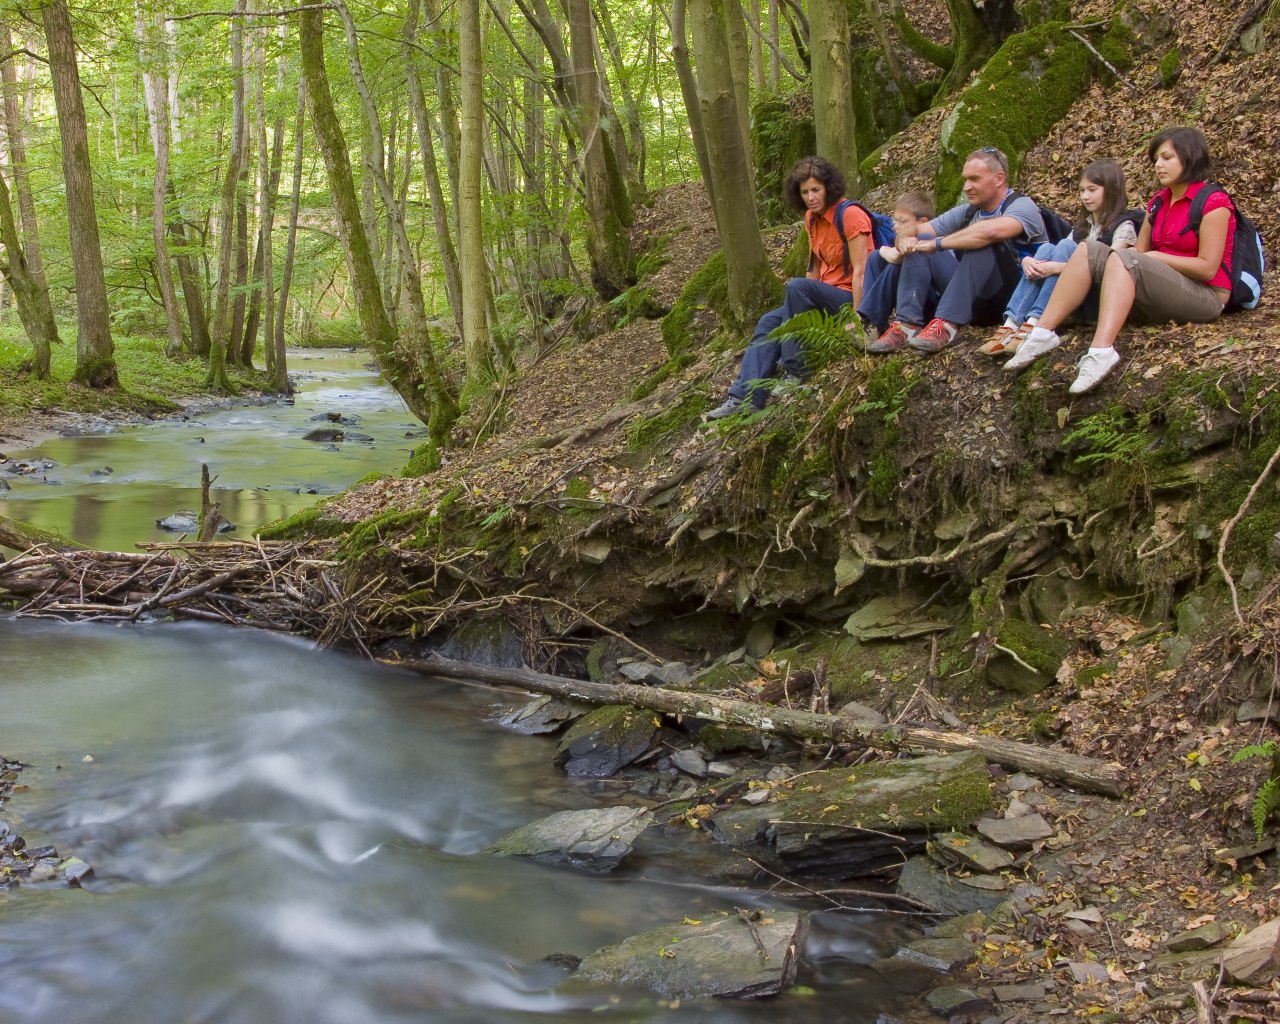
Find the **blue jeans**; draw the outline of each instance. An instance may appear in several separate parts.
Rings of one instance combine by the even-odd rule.
[[[783,305],[766,313],[757,322],[752,340],[744,354],[739,374],[728,392],[730,398],[741,400],[750,396],[754,408],[763,408],[769,397],[769,388],[759,382],[777,376],[779,370],[802,377],[807,373],[800,342],[791,338],[768,339],[768,335],[792,317],[812,309],[819,309],[832,314],[851,301],[851,292],[808,278],[793,278],[786,282]]]
[[[1009,300],[1004,315],[1016,325],[1021,325],[1030,317],[1039,318],[1043,313],[1058,281],[1058,274],[1035,281],[1024,274]],[[1034,259],[1042,261],[1066,262],[1079,244],[1069,237],[1056,243],[1043,243],[1035,250]]]
[[[881,332],[885,331],[896,310],[898,320],[911,324],[923,324],[932,318],[940,294],[948,285],[958,266],[953,251],[944,251],[918,255],[918,266],[928,272],[903,274],[904,261],[898,264],[887,263],[875,250],[868,257],[864,282],[863,299],[858,308],[858,313]]]

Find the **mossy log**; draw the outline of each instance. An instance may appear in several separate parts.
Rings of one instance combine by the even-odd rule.
[[[40,546],[57,550],[82,550],[83,546],[52,532],[42,530],[11,518],[0,516],[0,546],[7,547],[20,551],[24,551]]]
[[[972,750],[981,753],[988,761],[1077,788],[1116,797],[1123,794],[1125,767],[1058,750],[991,737],[892,725],[874,725],[838,716],[811,713],[729,699],[628,684],[604,684],[549,675],[525,669],[494,668],[433,657],[425,659],[388,659],[386,663],[428,674],[511,687],[569,698],[592,704],[624,704],[670,714],[741,725],[796,738],[860,744],[875,749],[896,751],[905,748],[955,751]]]

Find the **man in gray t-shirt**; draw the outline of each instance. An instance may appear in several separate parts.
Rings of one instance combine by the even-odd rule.
[[[1042,215],[1035,202],[1021,194],[1010,198],[1007,157],[996,148],[985,147],[970,154],[963,167],[963,190],[967,201],[930,220],[934,238],[917,238],[913,225],[899,232],[895,246],[902,252],[902,288],[917,284],[922,295],[932,286],[942,292],[933,319],[923,326],[901,322],[868,347],[868,352],[892,352],[906,345],[925,353],[937,352],[953,341],[959,327],[971,323],[996,324],[1020,276],[1019,261],[1046,238]],[[922,257],[941,250],[955,250],[960,262],[948,281],[933,281],[936,262]]]

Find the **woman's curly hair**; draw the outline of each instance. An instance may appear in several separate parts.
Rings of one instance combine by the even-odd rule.
[[[799,212],[805,212],[806,206],[800,194],[800,187],[804,181],[813,178],[823,184],[825,191],[826,209],[844,197],[846,186],[845,179],[841,171],[825,159],[815,156],[809,156],[802,159],[796,163],[785,180],[783,188],[784,201],[793,209]]]

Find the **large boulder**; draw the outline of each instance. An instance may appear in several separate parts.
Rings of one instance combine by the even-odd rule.
[[[882,762],[858,767],[806,773],[802,784],[792,789],[786,782],[775,786],[772,800],[753,806],[740,805],[713,817],[716,836],[737,846],[771,843],[787,870],[833,877],[856,877],[901,860],[903,854],[923,850],[929,834],[970,825],[991,807],[990,779],[984,758],[976,752],[962,752]]]
[[[748,998],[775,995],[794,981],[797,963],[807,937],[808,920],[805,914],[789,912],[741,912],[737,915],[718,916],[704,921],[689,921],[655,929],[594,952],[585,959],[569,981],[609,986],[630,985],[649,989],[671,998],[729,997]]]

